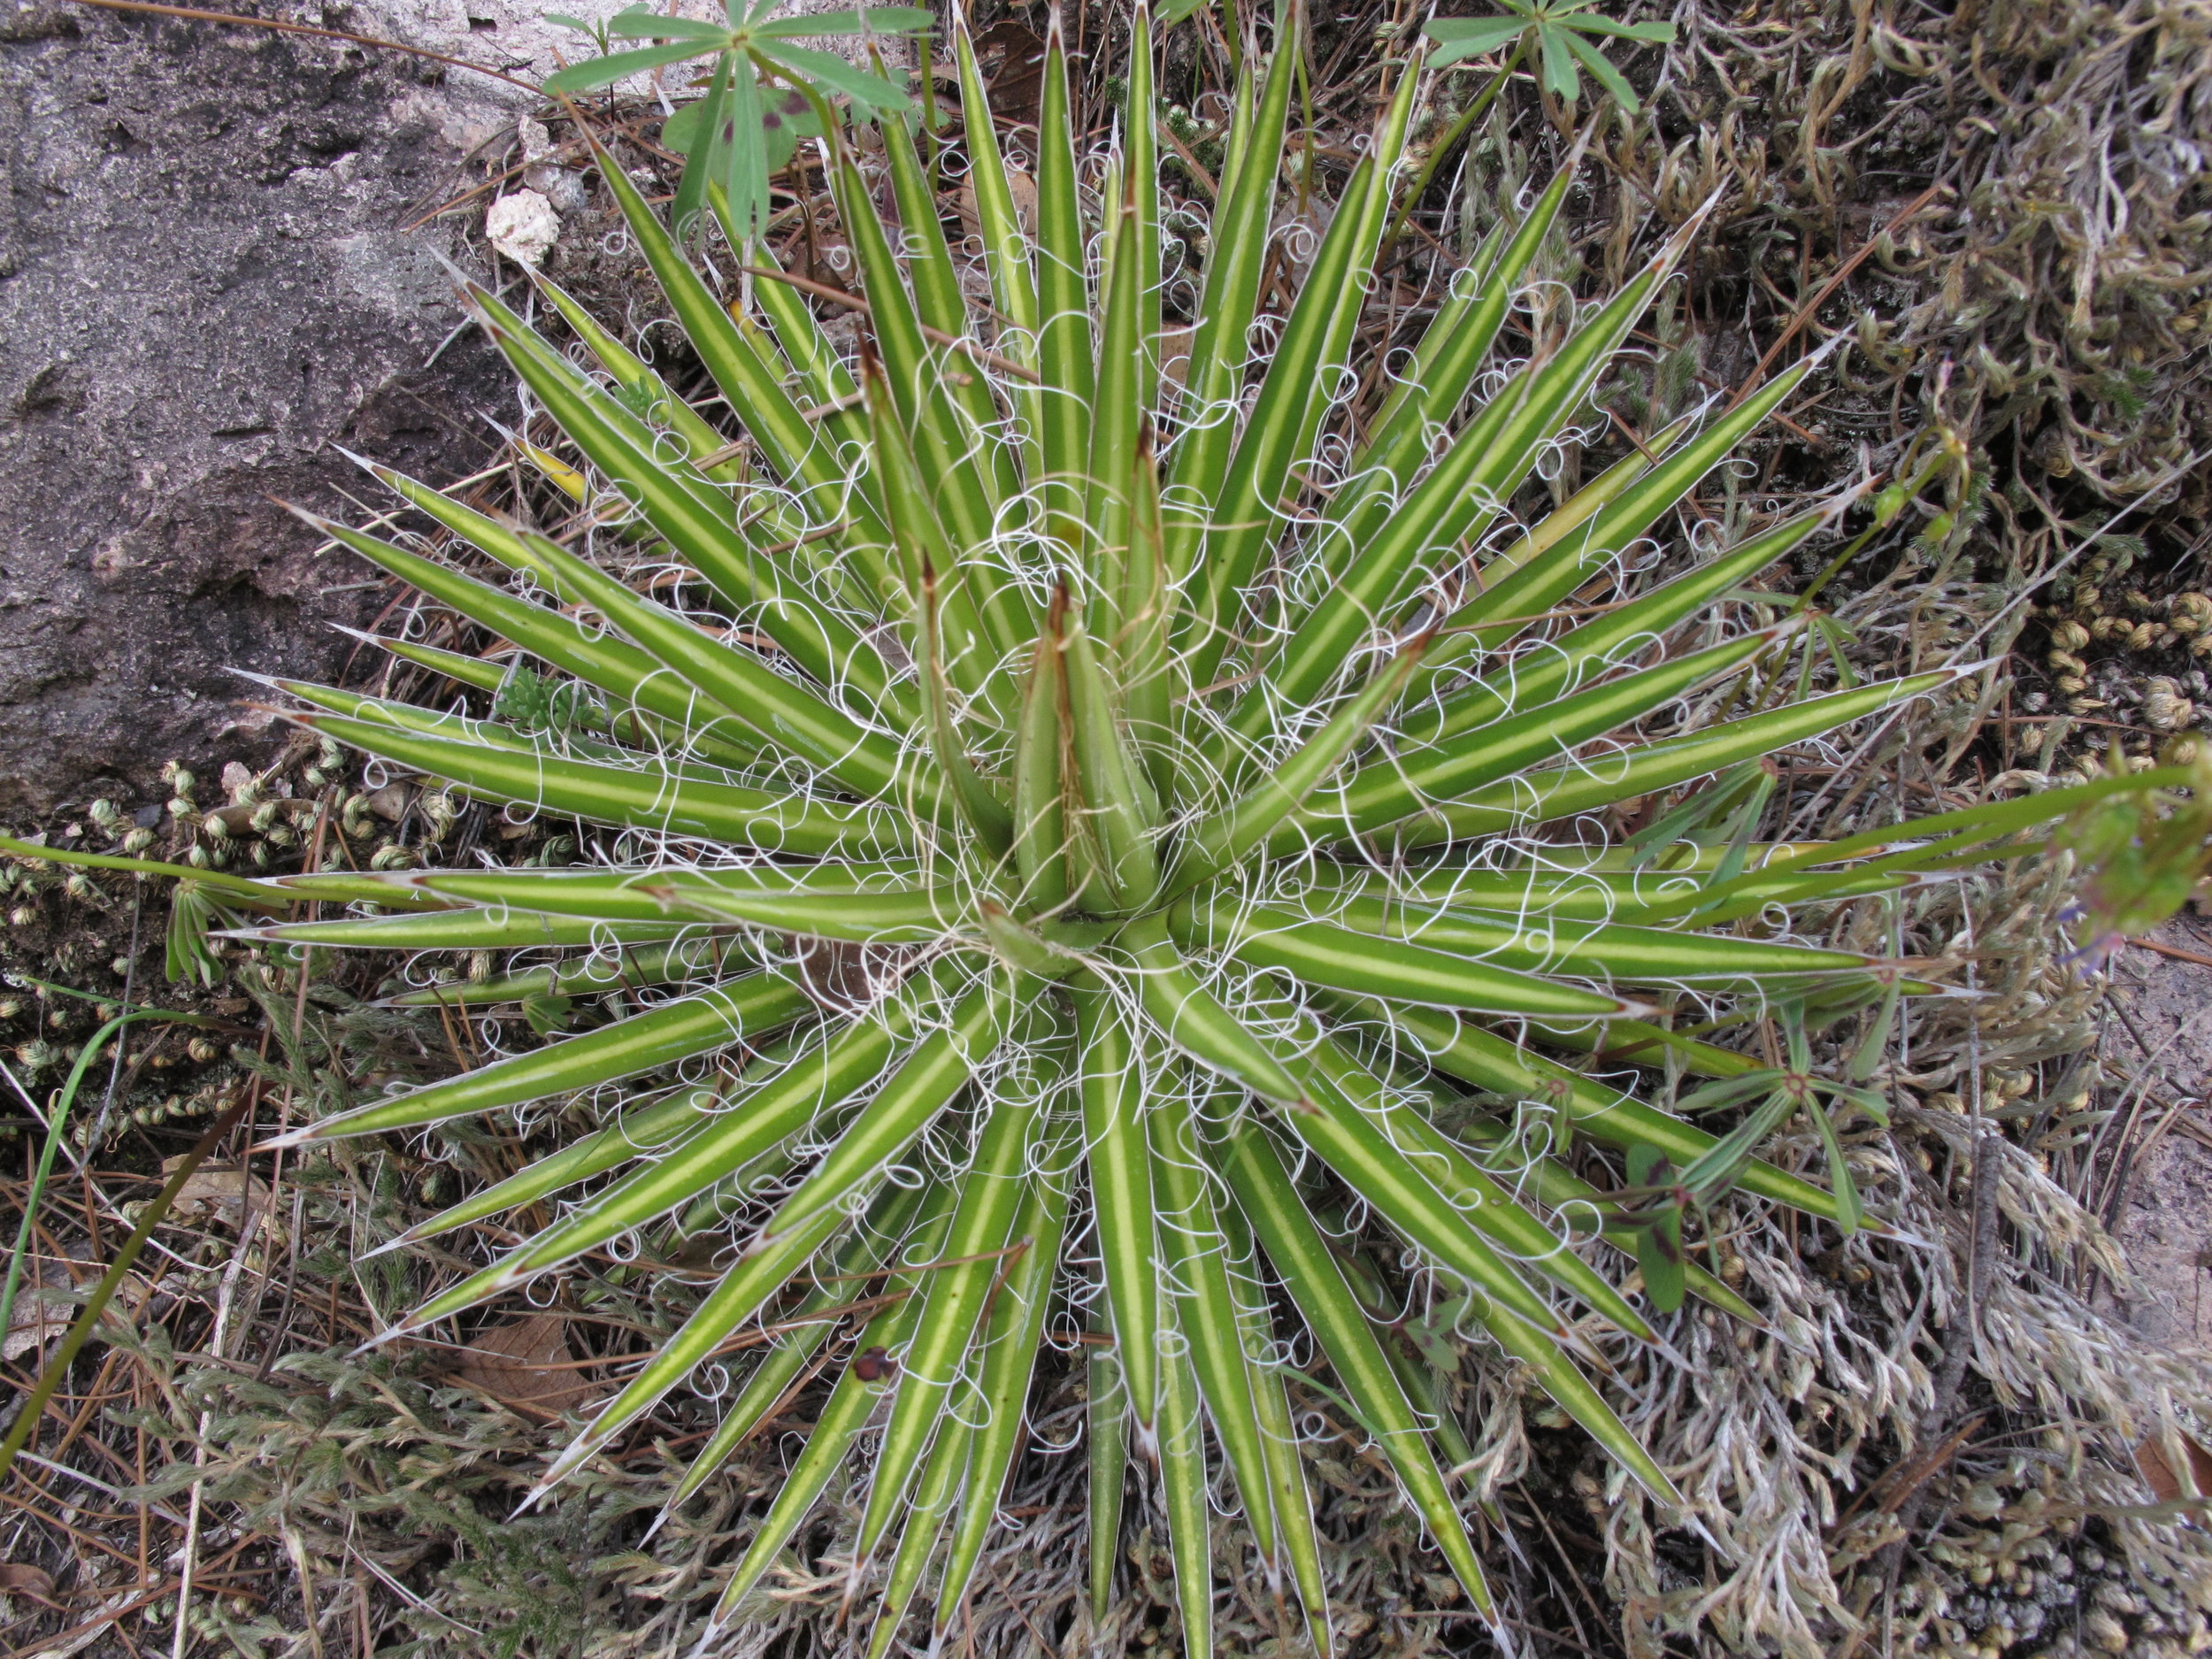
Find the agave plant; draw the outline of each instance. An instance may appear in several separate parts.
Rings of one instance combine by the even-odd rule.
[[[715,1617],[733,1617],[849,1460],[866,1468],[851,1572],[879,1593],[879,1653],[926,1590],[939,1635],[956,1616],[994,1525],[1045,1349],[1088,1356],[1094,1596],[1111,1594],[1126,1463],[1147,1471],[1167,1519],[1187,1652],[1209,1652],[1215,1510],[1240,1510],[1267,1584],[1324,1624],[1323,1564],[1294,1424],[1317,1409],[1372,1442],[1477,1610],[1494,1611],[1452,1471],[1471,1454],[1429,1351],[1402,1340],[1403,1296],[1557,1404],[1663,1509],[1674,1490],[1591,1379],[1686,1293],[1737,1319],[1758,1315],[1695,1260],[1694,1205],[1729,1187],[1840,1228],[1857,1218],[1840,1151],[1825,1182],[1755,1156],[1774,1130],[1880,1106],[1861,1088],[1806,1084],[1808,1022],[1922,988],[1895,964],[1793,938],[1793,907],[1882,890],[2062,808],[2056,796],[1816,846],[1754,842],[1777,754],[1939,688],[1960,670],[1858,686],[1806,645],[1785,594],[1746,588],[1830,520],[1817,511],[1694,553],[1662,541],[1680,504],[1797,383],[1786,373],[1733,409],[1670,426],[1555,505],[1532,480],[1671,273],[1692,231],[1532,356],[1506,357],[1516,296],[1570,188],[1564,173],[1455,274],[1409,357],[1359,357],[1420,78],[1409,65],[1303,268],[1270,251],[1296,54],[1289,40],[1240,87],[1210,224],[1164,217],[1154,142],[1152,35],[1138,8],[1117,142],[1079,155],[1063,43],[1048,42],[1025,222],[964,34],[954,31],[979,255],[948,240],[933,168],[899,119],[862,129],[807,87],[857,292],[795,280],[742,234],[700,265],[611,159],[601,173],[715,393],[695,403],[549,282],[538,294],[579,342],[567,351],[486,290],[470,303],[560,439],[521,446],[574,511],[552,535],[373,465],[400,501],[512,580],[329,521],[319,527],[512,653],[380,642],[465,691],[449,710],[288,680],[298,724],[469,797],[608,826],[576,869],[438,869],[212,884],[224,902],[358,900],[367,912],[244,930],[296,945],[531,955],[403,995],[471,1012],[620,987],[623,1017],[300,1129],[288,1145],[574,1105],[599,1124],[403,1234],[401,1246],[514,1211],[546,1220],[386,1333],[422,1331],[611,1248],[705,1275],[703,1294],[548,1470],[542,1494],[685,1386],[719,1401],[720,1422],[667,1501],[680,1506],[821,1366],[830,1389],[788,1479],[762,1511]],[[1768,1102],[1728,1136],[1621,1089],[1624,1058],[1739,1082],[1704,1104]],[[1685,1034],[1679,1017],[1784,1020],[1793,1063],[1778,1072]],[[1562,1160],[1573,1145],[1603,1148],[1634,1187],[1592,1187]],[[830,309],[858,312],[857,334],[833,343]]]

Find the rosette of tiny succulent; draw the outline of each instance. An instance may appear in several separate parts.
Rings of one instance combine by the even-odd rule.
[[[1125,1458],[1157,1482],[1191,1653],[1207,1652],[1216,1510],[1225,1497],[1282,1603],[1325,1621],[1321,1553],[1294,1425],[1321,1413],[1377,1449],[1477,1609],[1494,1610],[1449,1469],[1469,1453],[1433,1353],[1403,1344],[1394,1298],[1451,1310],[1465,1363],[1516,1366],[1668,1513],[1671,1482],[1594,1384],[1608,1344],[1654,1342],[1683,1294],[1741,1319],[1757,1313],[1699,1265],[1682,1205],[1728,1187],[1836,1229],[1857,1220],[1825,1167],[1798,1174],[1663,1109],[1660,1071],[1734,1077],[1754,1063],[1670,1030],[1672,1010],[1784,1010],[1799,1023],[1928,990],[1890,964],[1793,938],[1792,908],[1887,889],[1995,829],[1782,847],[1753,840],[1775,755],[1938,690],[1959,671],[1855,685],[1802,642],[1784,595],[1741,592],[1831,520],[1815,511],[1720,547],[1675,537],[1688,493],[1790,394],[1795,374],[1658,432],[1556,506],[1532,480],[1545,449],[1578,417],[1685,250],[1688,229],[1539,355],[1515,358],[1517,296],[1570,187],[1563,173],[1451,273],[1412,352],[1365,377],[1382,245],[1424,78],[1407,64],[1305,265],[1271,260],[1297,50],[1249,55],[1212,204],[1162,216],[1149,27],[1140,12],[1111,144],[1078,150],[1063,42],[1050,39],[1031,154],[1010,156],[983,119],[952,141],[819,104],[819,150],[856,281],[844,300],[782,275],[762,242],[680,240],[611,161],[601,173],[713,389],[695,403],[549,282],[537,295],[580,345],[558,345],[488,291],[471,303],[558,439],[529,450],[577,511],[557,540],[376,465],[377,479],[509,580],[333,522],[319,527],[526,662],[383,641],[480,695],[439,710],[289,680],[299,724],[460,795],[607,826],[579,868],[408,871],[266,882],[277,895],[371,898],[378,913],[245,930],[301,944],[530,955],[407,995],[478,1010],[619,982],[624,1018],[517,1051],[297,1131],[295,1144],[584,1102],[600,1124],[409,1232],[403,1244],[518,1210],[555,1218],[408,1314],[396,1333],[449,1320],[616,1242],[713,1267],[688,1313],[551,1465],[542,1493],[669,1395],[716,1378],[721,1424],[668,1499],[681,1505],[822,1361],[828,1394],[788,1479],[767,1501],[716,1617],[733,1617],[848,1460],[863,1471],[851,1570],[879,1606],[879,1651],[911,1616],[952,1620],[987,1544],[1039,1372],[1079,1349],[1090,1369],[1094,1594],[1111,1590]],[[938,191],[957,159],[980,236],[949,242]],[[1786,1118],[1876,1110],[1878,1097],[1797,1088]],[[1680,833],[1621,841],[1627,802],[1656,802]],[[967,38],[950,41],[967,111],[988,109]]]

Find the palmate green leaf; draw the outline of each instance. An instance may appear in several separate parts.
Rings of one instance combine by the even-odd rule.
[[[1272,254],[1302,43],[1289,23],[1244,58],[1208,235],[1195,241],[1183,375],[1167,373],[1151,22],[1143,13],[1106,150],[1085,153],[1060,25],[1048,28],[1027,228],[963,23],[950,42],[970,129],[949,157],[905,127],[892,79],[790,43],[824,27],[756,4],[728,29],[632,21],[664,62],[727,52],[726,103],[803,96],[864,311],[848,337],[756,234],[770,151],[692,134],[728,244],[680,241],[610,157],[602,172],[647,266],[703,383],[691,402],[570,296],[541,290],[584,350],[576,359],[492,295],[472,298],[540,417],[518,449],[560,511],[541,530],[379,470],[400,502],[507,572],[511,588],[380,537],[322,525],[334,541],[415,586],[458,632],[379,644],[436,679],[437,707],[287,681],[298,721],[458,793],[598,826],[578,867],[213,878],[179,913],[273,945],[503,953],[471,981],[434,953],[399,992],[496,1058],[297,1132],[290,1144],[527,1111],[539,1155],[403,1234],[401,1246],[518,1213],[529,1226],[384,1334],[461,1316],[626,1238],[714,1266],[546,1478],[566,1479],[701,1373],[742,1370],[672,1503],[706,1496],[726,1455],[780,1409],[812,1423],[786,1483],[750,1510],[716,1620],[747,1617],[819,1498],[850,1464],[861,1520],[832,1550],[881,1593],[869,1645],[884,1652],[923,1619],[945,1650],[986,1561],[1037,1389],[1061,1385],[1060,1333],[1084,1332],[1094,1602],[1111,1601],[1133,1459],[1165,1515],[1183,1650],[1208,1651],[1215,1565],[1248,1539],[1267,1592],[1333,1647],[1304,1435],[1318,1415],[1379,1454],[1479,1614],[1495,1614],[1461,1499],[1439,1469],[1472,1453],[1448,1372],[1506,1361],[1636,1479],[1658,1525],[1678,1503],[1667,1473],[1625,1429],[1594,1339],[1664,1344],[1678,1299],[1746,1321],[1761,1310],[1707,1271],[1699,1204],[1786,1206],[1806,1249],[1890,1224],[1849,1181],[1847,1114],[1882,1107],[1860,1080],[1775,1087],[1731,1034],[1776,1009],[1893,1008],[1934,987],[1786,918],[2035,847],[2039,826],[2128,789],[2196,787],[2171,769],[1817,844],[1774,845],[1785,753],[1939,693],[1970,668],[1859,686],[1753,616],[1840,508],[1764,522],[1680,557],[1698,488],[1799,386],[1806,367],[1650,434],[1555,504],[1532,470],[1605,383],[1701,222],[1523,364],[1506,322],[1572,187],[1571,163],[1519,220],[1484,227],[1470,267],[1420,278],[1440,299],[1398,376],[1365,375],[1367,292],[1400,213],[1406,127],[1431,83],[1401,77],[1302,267]],[[1652,33],[1532,0],[1509,7],[1555,87],[1601,70],[1582,47]],[[514,1002],[621,986],[628,1016],[521,1052]],[[1803,1171],[1760,1156],[1808,1103],[1828,1156]],[[983,248],[949,239],[938,185],[966,164]],[[1522,47],[1502,26],[1439,20],[1438,55]],[[1682,1033],[1632,994],[1678,985],[1709,1003]],[[1724,1082],[1691,1120],[1661,1107],[1680,1076]],[[1602,810],[1641,795],[1653,834],[1627,841]],[[838,29],[919,28],[898,10]]]

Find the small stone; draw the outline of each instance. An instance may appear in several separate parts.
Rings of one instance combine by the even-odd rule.
[[[526,164],[522,180],[528,188],[543,195],[558,215],[576,211],[587,204],[581,177],[560,165],[557,148],[544,124],[526,117],[518,123],[518,134]]]
[[[487,213],[485,234],[497,251],[517,263],[533,268],[540,265],[559,235],[559,218],[546,196],[534,189],[525,188],[496,200]]]

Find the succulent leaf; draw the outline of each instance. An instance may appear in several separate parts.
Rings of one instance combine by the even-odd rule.
[[[403,505],[513,575],[513,588],[342,525],[319,528],[451,612],[467,650],[379,641],[469,699],[441,710],[288,681],[297,723],[465,795],[606,826],[576,870],[442,870],[229,883],[222,902],[370,902],[379,914],[239,929],[269,942],[534,954],[472,981],[422,973],[395,1001],[471,1010],[620,984],[623,1018],[294,1132],[298,1143],[563,1103],[587,1131],[408,1232],[404,1244],[568,1194],[565,1209],[403,1318],[400,1332],[459,1315],[626,1236],[726,1240],[709,1289],[551,1467],[564,1479],[710,1363],[741,1369],[726,1417],[670,1499],[680,1504],[818,1368],[835,1373],[796,1465],[761,1516],[715,1617],[734,1617],[849,1461],[869,1471],[852,1571],[883,1575],[877,1651],[921,1608],[942,1640],[995,1528],[1051,1331],[1087,1330],[1095,1608],[1111,1592],[1126,1461],[1148,1467],[1165,1509],[1187,1652],[1209,1652],[1216,1494],[1233,1492],[1268,1580],[1328,1643],[1321,1554],[1296,1427],[1318,1409],[1372,1442],[1477,1609],[1493,1611],[1462,1494],[1439,1467],[1468,1450],[1434,1367],[1508,1359],[1665,1509],[1674,1489],[1604,1397],[1604,1344],[1658,1341],[1684,1295],[1744,1320],[1758,1312],[1704,1268],[1698,1227],[1609,1197],[1662,1165],[1839,1228],[1870,1226],[1824,1112],[1821,1179],[1757,1156],[1776,1125],[1755,1063],[1668,1028],[1677,992],[1750,1010],[1924,992],[1897,964],[1808,943],[1791,914],[2028,845],[2034,823],[2105,797],[2067,792],[1824,846],[1756,841],[1770,757],[1942,689],[1964,670],[1855,687],[1742,593],[1832,521],[1812,512],[1693,553],[1659,528],[1797,384],[1787,373],[1732,410],[1678,421],[1555,505],[1531,478],[1665,286],[1697,223],[1548,350],[1507,362],[1516,297],[1570,188],[1564,173],[1454,280],[1402,379],[1369,409],[1355,359],[1421,80],[1404,75],[1288,298],[1263,283],[1300,44],[1288,26],[1240,86],[1189,334],[1166,334],[1150,22],[1140,6],[1119,137],[1102,158],[1081,155],[1057,24],[1046,46],[1031,193],[998,140],[964,24],[952,31],[981,257],[966,272],[890,83],[749,20],[740,32],[661,17],[573,83],[719,53],[714,95],[757,126],[756,72],[803,89],[860,291],[849,341],[755,236],[763,156],[695,148],[703,200],[741,232],[703,269],[611,157],[600,171],[716,394],[693,407],[569,296],[543,290],[603,379],[486,293],[476,313],[559,435],[530,446],[566,526],[557,540],[379,467]],[[1432,25],[1444,62],[1538,34],[1548,85],[1615,80],[1571,6],[1513,7],[1514,19]],[[1638,1099],[1620,1056],[1724,1079],[1715,1130]],[[1370,1292],[1389,1260],[1452,1315],[1410,1341]],[[1671,560],[1663,581],[1589,590],[1647,537]],[[1606,810],[1643,798],[1655,832],[1632,843]],[[1581,1142],[1631,1171],[1570,1171],[1556,1155]],[[894,7],[851,27],[916,28],[924,14]]]

